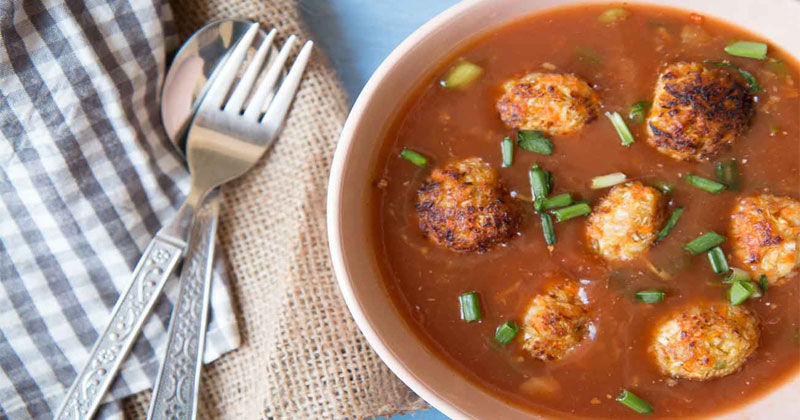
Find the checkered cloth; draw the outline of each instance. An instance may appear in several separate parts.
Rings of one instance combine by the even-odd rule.
[[[161,126],[159,99],[168,51],[177,39],[166,0],[0,0],[0,419],[51,419],[77,372],[83,367],[143,249],[165,220],[174,214],[188,190],[188,177],[179,155],[174,151]],[[162,298],[113,387],[113,400],[151,387],[165,343],[171,303]],[[239,337],[230,305],[228,286],[218,263],[205,358],[207,362],[238,346]],[[122,417],[116,402],[104,405],[99,418]],[[177,283],[174,278],[167,289],[173,298]]]

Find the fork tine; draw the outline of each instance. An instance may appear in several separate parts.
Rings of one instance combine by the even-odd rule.
[[[224,63],[219,74],[210,88],[201,105],[202,108],[211,107],[218,109],[221,107],[240,68],[255,37],[259,29],[259,23],[253,23],[246,32],[239,40]]]
[[[307,41],[302,48],[290,70],[273,99],[261,121],[272,134],[277,132],[285,118],[302,78],[303,73],[309,61],[313,45],[313,41]]]
[[[269,52],[276,34],[276,29],[273,28],[268,34],[258,49],[255,55],[247,67],[245,72],[239,81],[231,96],[223,107],[225,111],[241,112],[244,103],[248,95],[251,91],[252,87],[261,71],[264,62]]]
[[[245,110],[244,117],[249,120],[257,121],[266,102],[269,98],[270,93],[274,88],[276,83],[284,68],[286,62],[296,39],[296,35],[291,35],[285,42],[276,59],[271,65],[255,92],[251,96],[250,102]]]

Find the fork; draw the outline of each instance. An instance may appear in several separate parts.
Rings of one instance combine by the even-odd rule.
[[[270,45],[261,45],[231,93],[234,82],[258,30],[258,24],[254,23],[237,43],[210,86],[197,111],[188,133],[186,153],[191,177],[191,187],[186,199],[174,218],[155,235],[134,270],[132,282],[120,297],[112,313],[111,320],[95,345],[84,368],[75,379],[54,419],[88,420],[94,415],[102,399],[118,372],[169,277],[186,251],[196,211],[209,193],[217,187],[247,172],[274,142],[287,114],[309,59],[313,44],[310,40],[303,46],[290,70],[273,96],[269,95],[278,83],[285,59],[276,61],[266,69],[263,64]],[[198,362],[191,374],[192,401],[197,389],[200,368]],[[198,338],[194,351],[202,358],[203,340]],[[194,327],[204,329],[208,310],[203,308],[202,321]],[[193,417],[196,406],[193,401],[190,411],[183,410]],[[188,395],[176,395],[177,401],[187,401]],[[174,316],[170,326],[171,333],[176,330]],[[152,403],[150,412],[157,413],[157,405]],[[203,298],[207,305],[208,295],[204,291]],[[163,367],[159,379],[168,368]]]

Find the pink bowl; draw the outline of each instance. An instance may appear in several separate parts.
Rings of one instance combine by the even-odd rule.
[[[379,67],[360,94],[345,125],[334,158],[327,197],[329,245],[336,276],[347,304],[361,330],[373,348],[396,375],[425,400],[450,417],[456,419],[529,419],[538,417],[507,402],[468,380],[424,345],[395,306],[381,279],[382,275],[368,237],[371,217],[368,201],[372,175],[378,156],[382,137],[418,82],[435,70],[441,62],[470,40],[529,14],[559,6],[607,2],[580,0],[545,0],[531,1],[509,0],[470,0],[461,3],[437,16],[408,37]],[[800,57],[800,0],[638,0],[637,3],[677,7],[730,22],[763,36],[795,57]],[[795,419],[800,411],[800,375],[758,400],[717,418],[728,420]]]

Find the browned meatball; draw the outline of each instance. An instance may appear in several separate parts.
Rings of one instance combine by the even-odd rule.
[[[430,240],[440,245],[456,251],[472,251],[483,252],[495,245],[504,243],[513,235],[516,224],[516,217],[498,180],[495,170],[481,159],[476,157],[452,162],[434,170],[418,191],[416,208],[419,218],[419,226]]]
[[[594,207],[593,211],[587,222],[586,234],[589,245],[599,255],[608,261],[625,261],[633,259],[645,253],[655,240],[665,220],[664,211],[666,201],[662,193],[653,187],[646,186],[638,182],[630,182],[626,184],[613,187],[598,205]]]
[[[730,145],[745,131],[754,108],[753,99],[748,90],[726,71],[705,66],[699,63],[677,63],[668,66],[661,72],[655,90],[653,105],[647,121],[648,142],[662,153],[679,160],[704,160]]]
[[[508,127],[526,130],[540,130],[552,135],[570,134],[578,131],[586,124],[596,119],[599,108],[599,98],[593,88],[577,76],[570,74],[531,73],[522,77],[509,80],[503,84],[503,94],[495,104],[502,120]]]
[[[734,208],[731,217],[731,233],[734,256],[750,271],[754,278],[765,275],[770,285],[780,285],[797,276],[798,272],[798,240],[800,240],[800,202],[790,198],[763,194],[754,196],[740,198]]]
[[[737,371],[758,346],[759,332],[758,320],[751,311],[741,306],[733,306],[727,303],[714,303],[687,307],[675,313],[657,325],[650,349],[660,370],[665,374],[673,377],[696,380],[704,380],[728,375]]]
[[[524,343],[523,348],[529,352],[535,358],[543,360],[556,360],[562,358],[580,343],[586,337],[590,324],[588,305],[581,297],[579,285],[571,280],[565,280],[549,289],[547,293],[538,295],[533,298],[526,311],[522,326]]]

